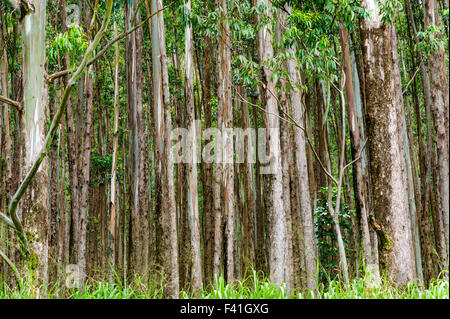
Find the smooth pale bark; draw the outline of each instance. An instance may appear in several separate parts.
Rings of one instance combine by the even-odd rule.
[[[21,171],[22,179],[31,168],[45,142],[46,114],[48,90],[44,77],[45,49],[46,34],[45,30],[46,20],[46,8],[47,0],[34,2],[35,11],[25,16],[22,26],[23,70],[23,110],[20,121],[23,152],[23,157]],[[33,256],[31,264],[31,270],[36,272],[37,277],[42,282],[46,282],[48,278],[48,220],[49,216],[47,159],[44,159],[24,196],[21,206],[24,227],[24,231],[29,234],[30,246]]]
[[[415,279],[415,268],[412,244],[411,228],[404,226],[410,224],[404,149],[402,135],[402,113],[403,103],[399,103],[398,95],[402,93],[397,91],[395,78],[401,76],[394,71],[394,57],[390,54],[395,47],[392,26],[385,25],[381,20],[379,4],[374,0],[362,0],[362,7],[372,11],[372,15],[361,22],[362,45],[363,49],[366,92],[365,91],[368,125],[368,143],[372,184],[374,218],[371,222],[376,229],[379,239],[380,262],[387,274],[388,279],[400,286],[404,286]]]
[[[202,285],[202,275],[200,249],[200,231],[199,216],[198,199],[197,176],[197,154],[194,97],[194,70],[193,47],[193,32],[190,24],[186,24],[185,29],[185,96],[186,118],[186,124],[189,134],[187,143],[188,161],[186,165],[187,183],[187,193],[188,221],[190,230],[191,252],[191,257],[190,261],[191,265],[191,288],[194,294],[198,294]],[[191,9],[191,1],[189,0],[184,4],[189,12]]]
[[[274,55],[272,43],[272,31],[270,25],[264,25],[258,32],[258,52],[259,60],[262,70],[262,92],[263,106],[267,112],[263,115],[266,117],[266,141],[270,160],[264,168],[266,172],[267,186],[267,196],[266,203],[269,240],[268,250],[269,272],[269,277],[271,282],[278,286],[285,282],[285,256],[287,252],[285,211],[283,203],[282,173],[280,135],[279,112],[276,98],[275,97],[276,91],[275,84],[272,79],[272,75],[273,71],[263,64],[272,59]],[[270,5],[268,0],[258,0],[256,4],[265,6],[269,9],[266,12],[268,18],[271,18]]]
[[[435,136],[437,155],[437,187],[436,194],[437,214],[440,214],[442,222],[441,228],[443,235],[443,240],[440,245],[441,249],[440,254],[443,267],[448,271],[449,255],[449,186],[449,91],[449,87],[447,73],[447,65],[445,59],[445,51],[443,47],[438,47],[428,58],[430,77],[432,108],[432,112],[435,132]],[[438,27],[442,25],[436,0],[426,0],[424,10],[424,19],[426,28],[433,26]]]

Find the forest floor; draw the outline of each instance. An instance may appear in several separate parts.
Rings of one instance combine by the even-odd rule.
[[[350,284],[345,285],[338,281],[332,281],[326,285],[320,284],[316,291],[304,293],[294,291],[288,295],[283,285],[280,289],[266,279],[262,279],[254,274],[232,284],[226,284],[223,277],[216,279],[215,286],[204,290],[198,298],[203,299],[449,299],[449,278],[442,278],[432,281],[427,289],[411,282],[406,288],[397,288],[382,279],[377,285],[365,279],[353,280]],[[139,282],[129,285],[88,280],[83,289],[73,288],[69,289],[57,284],[51,288],[43,287],[39,289],[29,280],[21,279],[19,285],[12,289],[4,283],[0,285],[0,299],[34,299],[38,297],[38,290],[45,291],[46,298],[53,299],[163,299],[162,290],[155,285],[145,285]],[[183,291],[179,294],[181,299],[195,298],[191,293]]]

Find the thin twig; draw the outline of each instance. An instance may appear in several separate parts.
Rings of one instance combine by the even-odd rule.
[[[414,74],[409,81],[405,87],[402,92],[402,95],[404,95],[408,89],[410,85],[415,78],[419,71],[421,67],[423,62],[423,58],[422,58],[420,63],[419,64],[419,65]]]

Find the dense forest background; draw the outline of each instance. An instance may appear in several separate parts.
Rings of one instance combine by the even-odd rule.
[[[366,278],[375,283],[383,278],[400,288],[412,282],[426,286],[437,277],[448,276],[449,252],[449,165],[448,0],[228,0],[127,0],[1,0],[0,11],[0,281],[14,288],[20,278],[31,277],[37,286],[75,282],[81,288],[86,281],[137,281],[149,286],[161,282],[164,296],[178,298],[181,290],[195,293],[213,284],[215,276],[222,276],[227,284],[243,278],[254,269],[278,286],[283,284],[288,291],[317,289],[318,285],[337,280],[346,283],[355,278]]]

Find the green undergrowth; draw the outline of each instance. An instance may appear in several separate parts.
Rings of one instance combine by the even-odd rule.
[[[449,280],[444,277],[432,281],[427,289],[411,282],[407,287],[397,288],[385,280],[381,280],[375,284],[364,278],[352,280],[350,284],[346,285],[338,281],[332,281],[327,285],[320,285],[317,290],[305,292],[293,291],[288,293],[284,285],[277,287],[255,271],[241,280],[227,285],[223,277],[217,277],[213,287],[202,289],[196,298],[205,299],[449,299]],[[34,299],[44,296],[49,299],[58,299],[62,298],[71,299],[163,299],[161,284],[144,285],[139,279],[132,284],[124,284],[118,280],[114,283],[88,280],[82,289],[74,288],[69,289],[58,283],[50,287],[36,285],[32,279],[21,279],[18,284],[13,288],[4,283],[0,284],[0,299]],[[182,290],[179,298],[194,298],[194,294]]]

